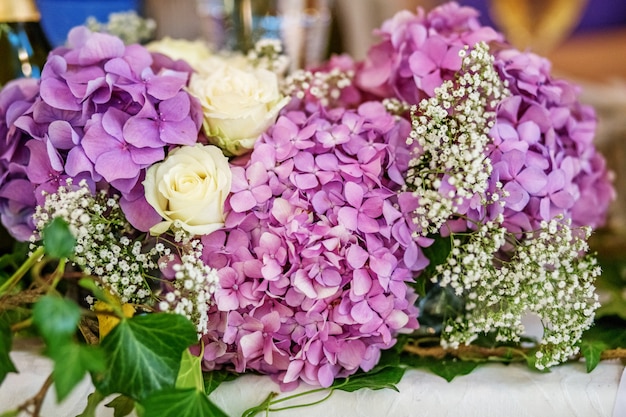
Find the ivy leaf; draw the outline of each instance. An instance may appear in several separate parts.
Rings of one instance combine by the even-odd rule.
[[[58,402],[61,402],[84,377],[89,372],[101,372],[105,370],[106,366],[103,353],[97,346],[81,345],[77,343],[67,343],[61,347],[57,347],[51,357],[54,361],[53,378]]]
[[[190,351],[187,348],[183,353],[179,373],[175,384],[176,388],[181,389],[193,388],[201,392],[204,392],[204,381],[201,367],[202,355],[196,356],[192,355]]]
[[[388,388],[398,392],[396,385],[401,379],[404,374],[405,368],[388,366],[383,368],[365,373],[359,373],[351,376],[345,379],[338,379],[331,387],[342,391],[353,392],[363,388],[368,388],[374,390],[378,390]]]
[[[465,361],[454,358],[450,358],[438,359],[422,357],[412,355],[403,356],[402,362],[409,366],[416,368],[425,368],[449,382],[458,376],[466,375],[472,372],[482,362],[472,361]]]
[[[614,316],[603,317],[595,321],[594,325],[583,334],[582,341],[596,341],[603,342],[607,345],[607,349],[613,349],[626,346],[626,331],[623,330],[626,328],[626,321]]]
[[[203,376],[204,380],[205,394],[208,395],[214,391],[221,383],[234,380],[239,376],[231,372],[226,371],[222,370],[215,370],[217,371],[206,372]]]
[[[73,255],[76,242],[76,238],[72,234],[66,221],[59,217],[56,217],[46,225],[42,232],[44,246],[47,254],[55,258],[68,258]]]
[[[602,352],[609,348],[607,344],[601,341],[582,341],[580,345],[580,349],[582,354],[585,359],[587,372],[591,372],[599,363],[601,359]]]
[[[170,389],[154,393],[147,398],[142,404],[145,410],[145,415],[152,417],[228,417],[221,409],[208,399],[205,394],[195,389],[188,389],[184,390],[176,389]]]
[[[142,400],[152,393],[161,390],[174,387],[180,366],[182,352],[189,346],[197,341],[195,326],[187,319],[180,315],[164,313],[142,315],[123,320],[102,340],[101,345],[107,356],[107,362],[110,366],[109,371],[95,378],[94,382],[97,388],[106,395],[114,393],[122,393],[136,400]]]
[[[40,298],[33,308],[33,322],[46,342],[49,352],[53,354],[55,349],[64,347],[73,337],[76,331],[81,314],[80,309],[74,302],[57,296],[46,295]]]
[[[109,408],[113,408],[114,412],[114,417],[123,417],[127,416],[131,414],[135,407],[135,401],[127,396],[122,395],[118,396],[104,406]]]
[[[17,370],[9,355],[12,347],[12,335],[11,330],[9,325],[3,321],[0,321],[0,384],[3,382],[7,374],[11,372],[17,372]]]

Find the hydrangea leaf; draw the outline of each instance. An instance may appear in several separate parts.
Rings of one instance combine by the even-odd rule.
[[[106,366],[103,353],[97,346],[82,345],[75,343],[68,343],[56,348],[51,356],[54,362],[53,377],[58,403],[67,397],[75,386],[80,383],[88,372],[101,372],[105,370]]]
[[[398,391],[397,387],[395,386],[401,379],[405,372],[405,368],[389,366],[383,368],[365,373],[359,373],[351,376],[345,379],[336,380],[332,387],[332,388],[349,392],[353,392],[363,388],[368,388],[373,390],[386,389],[391,389]]]
[[[107,356],[107,362],[110,366],[109,371],[95,378],[94,382],[97,388],[107,395],[114,393],[121,393],[127,395],[136,400],[142,400],[154,392],[174,387],[180,367],[182,353],[188,346],[197,341],[195,327],[190,321],[180,315],[170,314],[151,314],[138,316],[123,320],[103,339],[101,345]]]
[[[219,407],[209,400],[205,394],[195,389],[188,389],[184,390],[176,389],[171,389],[153,393],[142,403],[145,411],[144,415],[154,417],[228,417]]]
[[[3,382],[7,374],[11,372],[17,372],[17,370],[9,355],[12,345],[12,334],[9,325],[2,321],[0,321],[0,384]]]
[[[76,238],[72,234],[67,223],[59,217],[55,217],[43,230],[43,242],[47,253],[54,258],[68,258],[73,255],[76,242]]]

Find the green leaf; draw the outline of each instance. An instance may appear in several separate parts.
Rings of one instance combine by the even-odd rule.
[[[114,409],[114,417],[124,417],[132,413],[135,407],[135,401],[127,396],[121,395],[106,404],[106,407]]]
[[[47,295],[40,298],[33,308],[33,322],[45,340],[49,350],[52,351],[59,347],[63,347],[74,336],[81,315],[80,308],[72,301],[56,296]]]
[[[373,390],[386,389],[391,389],[398,391],[395,385],[400,381],[405,372],[405,368],[388,366],[380,369],[356,374],[344,379],[337,380],[332,386],[332,388],[344,391],[353,392],[363,388],[368,388]]]
[[[8,324],[1,320],[0,321],[0,384],[3,382],[7,374],[11,372],[17,372],[17,370],[9,355],[12,347],[12,335],[10,327]]]
[[[75,386],[79,384],[88,372],[101,372],[105,370],[106,366],[103,353],[97,346],[81,345],[77,343],[67,343],[61,347],[57,347],[50,356],[54,360],[53,378],[58,401],[61,402],[72,390]]]
[[[608,348],[607,344],[601,341],[582,341],[580,345],[581,353],[585,359],[587,372],[591,372],[599,363],[601,359],[601,353]]]
[[[76,242],[76,238],[72,234],[67,223],[61,217],[56,217],[42,230],[43,242],[46,252],[46,253],[55,258],[68,258],[73,255]]]
[[[0,413],[0,417],[17,417],[21,414],[21,410],[17,409],[13,409],[15,410],[10,410],[2,413],[1,415]]]
[[[455,377],[469,374],[483,362],[471,361],[465,361],[454,358],[435,359],[433,358],[421,357],[412,355],[403,356],[402,362],[408,366],[416,368],[426,368],[431,372],[443,378],[448,382],[452,381]]]
[[[205,394],[194,389],[178,390],[180,389],[171,389],[154,393],[141,403],[145,409],[145,415],[152,417],[228,417],[223,411],[212,402],[208,398]]]
[[[239,375],[234,373],[222,370],[215,370],[217,371],[205,372],[203,376],[204,380],[205,394],[208,395],[211,393],[224,382],[235,380]]]
[[[187,349],[183,351],[179,373],[176,382],[176,388],[180,389],[193,388],[201,392],[204,392],[204,381],[201,368],[202,356],[193,356],[190,351]]]
[[[101,345],[107,356],[107,362],[110,367],[109,371],[95,378],[94,382],[97,388],[106,395],[114,393],[122,393],[136,400],[142,400],[152,393],[161,390],[174,387],[180,367],[182,352],[189,346],[197,341],[195,326],[187,319],[180,315],[164,313],[142,315],[123,320],[102,340]]]
[[[607,349],[613,349],[626,346],[626,325],[626,321],[617,317],[612,316],[610,317],[604,317],[595,321],[594,325],[583,334],[582,341],[594,341],[603,342],[607,345]]]
[[[97,417],[96,414],[97,406],[103,401],[105,397],[103,394],[96,390],[87,397],[87,404],[85,408],[81,414],[76,417]]]

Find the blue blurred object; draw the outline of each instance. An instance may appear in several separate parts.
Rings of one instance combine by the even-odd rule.
[[[117,12],[124,12],[133,10],[140,13],[140,0],[36,0],[36,2],[41,14],[41,25],[52,47],[63,45],[65,43],[67,34],[72,27],[84,24],[88,17],[92,16],[101,22],[107,22],[110,13]]]
[[[589,0],[581,21],[577,26],[575,30],[576,33],[619,27],[626,27],[626,1],[622,0]],[[470,6],[478,9],[481,13],[480,19],[483,24],[493,26],[494,24],[488,12],[488,0],[458,0],[459,4]]]

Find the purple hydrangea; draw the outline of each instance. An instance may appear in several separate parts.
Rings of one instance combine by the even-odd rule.
[[[406,283],[429,263],[420,249],[431,241],[411,239],[413,224],[401,212],[404,201],[398,195],[407,160],[402,144],[410,128],[407,120],[394,118],[377,102],[364,103],[355,110],[327,109],[310,103],[305,110],[292,105],[257,143],[246,166],[233,167],[233,189],[229,199],[224,229],[203,238],[205,261],[219,270],[220,286],[215,295],[216,304],[209,317],[215,326],[203,337],[205,366],[210,369],[232,363],[236,371],[253,370],[270,374],[286,385],[300,381],[329,387],[335,377],[346,376],[360,369],[369,370],[377,363],[381,350],[393,346],[397,332],[416,328],[415,292]]]
[[[141,184],[146,168],[163,159],[169,146],[195,144],[198,140],[202,117],[199,103],[184,90],[190,73],[164,67],[162,61],[153,67],[153,56],[141,45],[126,45],[118,38],[104,33],[93,33],[84,27],[76,27],[68,35],[68,46],[57,48],[50,53],[38,85],[29,85],[28,93],[21,100],[15,87],[7,87],[0,94],[0,103],[9,103],[1,108],[6,120],[2,155],[3,171],[0,194],[3,222],[16,238],[24,240],[32,229],[29,218],[36,203],[43,203],[42,191],[54,192],[69,176],[77,181],[85,178],[92,189],[113,187],[121,196],[123,208],[128,219],[136,228],[145,231],[161,219],[145,201]],[[16,181],[26,181],[18,188]]]
[[[357,84],[362,89],[381,98],[394,97],[410,104],[418,104],[422,99],[433,97],[435,88],[445,80],[453,79],[461,67],[460,49],[467,45],[471,47],[480,40],[490,44],[496,67],[503,79],[509,83],[510,97],[502,101],[496,109],[496,124],[489,134],[492,140],[488,153],[494,167],[494,173],[490,179],[492,190],[497,180],[502,182],[507,193],[504,225],[509,231],[534,230],[542,220],[550,220],[556,215],[562,214],[572,219],[574,226],[587,225],[596,228],[604,223],[609,204],[614,199],[615,193],[604,158],[596,150],[593,142],[596,120],[593,109],[578,102],[578,88],[567,81],[551,78],[549,61],[529,52],[520,52],[506,45],[502,37],[491,28],[479,25],[477,10],[451,2],[437,8],[426,14],[419,8],[416,15],[405,10],[384,23],[377,33],[381,38],[380,42],[372,47],[356,75]]]

